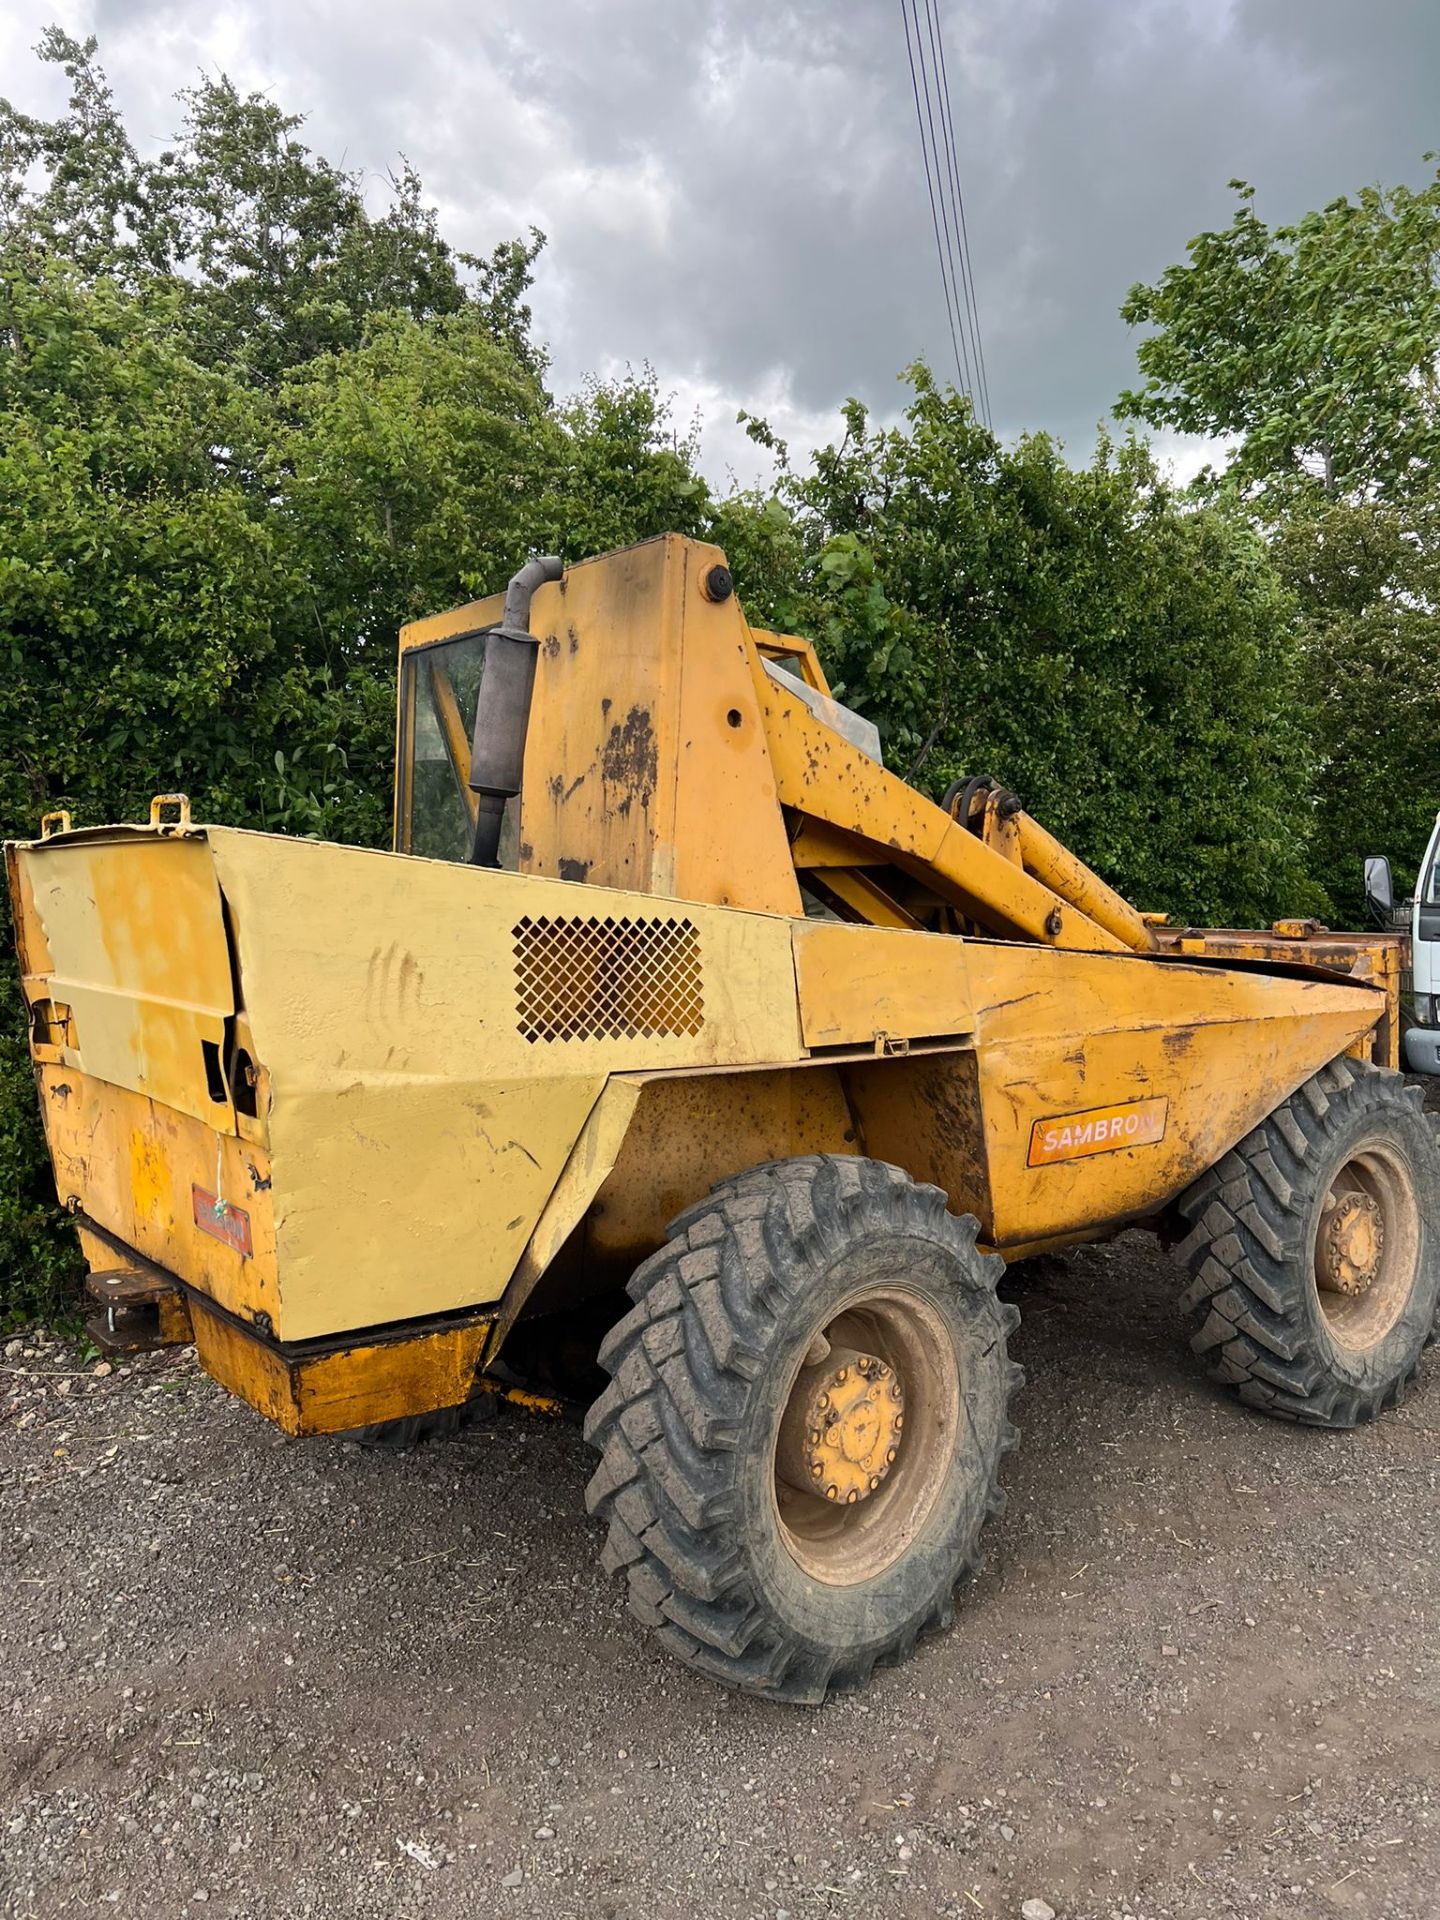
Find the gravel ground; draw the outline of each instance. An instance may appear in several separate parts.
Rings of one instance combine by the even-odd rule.
[[[1037,1898],[1066,1920],[1238,1914],[1431,1920],[1440,1870],[1437,1443],[1439,1359],[1399,1413],[1350,1436],[1296,1431],[1242,1412],[1195,1377],[1174,1305],[1177,1279],[1151,1241],[1133,1236],[1010,1276],[1026,1318],[1013,1347],[1028,1369],[1008,1515],[993,1527],[989,1570],[965,1594],[955,1628],[858,1696],[807,1712],[724,1695],[651,1649],[596,1566],[600,1540],[582,1505],[591,1460],[577,1430],[509,1414],[432,1448],[392,1457],[336,1441],[289,1443],[198,1373],[189,1354],[157,1355],[99,1376],[58,1345],[10,1343],[0,1376],[0,1675],[0,1906],[10,1915],[443,1916],[660,1917],[1013,1916]]]

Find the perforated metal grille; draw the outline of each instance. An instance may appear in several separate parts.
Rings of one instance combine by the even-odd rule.
[[[686,918],[593,917],[524,919],[514,927],[518,1030],[529,1041],[671,1037],[696,1034],[705,1022],[698,929]]]

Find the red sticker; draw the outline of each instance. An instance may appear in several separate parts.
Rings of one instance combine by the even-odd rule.
[[[197,1185],[192,1185],[192,1206],[194,1221],[201,1230],[237,1252],[244,1258],[249,1258],[253,1250],[249,1215],[246,1211],[230,1204]]]

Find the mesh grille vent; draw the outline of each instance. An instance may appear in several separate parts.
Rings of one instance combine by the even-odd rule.
[[[531,1043],[591,1039],[654,1038],[697,1034],[705,1021],[698,931],[688,919],[640,919],[631,917],[524,919],[514,927],[518,1030]]]

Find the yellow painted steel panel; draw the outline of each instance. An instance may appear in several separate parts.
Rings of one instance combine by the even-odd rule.
[[[228,954],[214,870],[203,838],[137,833],[117,839],[86,838],[55,845],[32,845],[19,853],[49,963],[42,993],[72,1008],[75,1044],[64,1051],[65,1064],[119,1087],[126,1088],[206,1121],[229,1118],[229,1102],[210,1098],[203,1045],[220,1050],[233,1001]]]
[[[735,598],[712,603],[700,583],[725,558],[719,549],[667,536],[570,568],[559,585],[542,587],[535,595],[531,622],[539,645],[521,796],[520,869],[532,873],[768,912],[799,914],[801,906],[750,666],[752,646]]]
[[[502,1338],[513,1317],[583,1217],[610,1172],[628,1132],[645,1079],[641,1075],[613,1075],[591,1111],[528,1242],[505,1298],[505,1314],[499,1329]]]
[[[879,1033],[912,1039],[969,1034],[974,1025],[966,943],[951,936],[819,922],[799,922],[792,929],[803,1038],[808,1046],[869,1045]]]
[[[788,921],[527,876],[213,828],[209,841],[235,929],[243,997],[259,1057],[272,1076],[271,1136],[283,1338],[291,1339],[494,1301],[505,1286],[609,1073],[801,1058]],[[691,997],[672,1030],[571,1032],[570,1038],[526,1039],[517,971],[518,931],[526,925],[596,948],[577,1000],[573,959],[564,962],[557,1018],[572,1022],[589,1005],[615,1013],[616,953],[654,924],[690,928],[685,954],[697,956],[700,1016]],[[648,965],[654,956],[643,941],[634,949]]]
[[[294,1436],[328,1434],[458,1405],[469,1396],[489,1322],[426,1331],[411,1338],[356,1346],[334,1352],[296,1356],[282,1353],[198,1303],[192,1319],[197,1355],[203,1367],[221,1384]]]
[[[645,1076],[634,1117],[608,1177],[598,1189],[599,1204],[587,1225],[587,1256],[613,1266],[634,1265],[663,1240],[666,1226],[683,1208],[702,1198],[716,1182],[768,1160],[818,1152],[860,1152],[852,1119],[835,1070],[824,1064],[782,1070]]]
[[[990,1206],[987,1228],[1000,1246],[1022,1244],[1155,1210],[1210,1165],[1303,1081],[1373,1027],[1385,997],[1371,988],[1319,979],[1303,980],[1125,956],[1084,956],[974,942],[968,948],[977,1007],[977,1042]],[[1169,1103],[1163,1138],[1091,1157],[1028,1165],[1033,1124],[1050,1116],[1157,1098]]]
[[[236,1314],[277,1316],[279,1305],[270,1165],[265,1150],[156,1101],[58,1064],[40,1067],[41,1104],[61,1203],[76,1205],[125,1244],[170,1273],[175,1273]],[[244,1214],[251,1251],[245,1258],[232,1242],[205,1231],[196,1221],[195,1189],[233,1203]]]
[[[842,1072],[869,1152],[945,1189],[955,1210],[975,1213],[986,1239],[1010,1254],[1081,1238],[1157,1210],[1218,1159],[1302,1082],[1371,1028],[1383,997],[1364,987],[1179,966],[1136,956],[1064,955],[1035,948],[968,942],[976,1007],[975,1049],[925,1051],[900,1059],[848,1063]],[[1036,1125],[1055,1116],[1162,1102],[1166,1105],[1163,1131],[1148,1125],[1140,1142],[1097,1153],[1030,1162]]]

